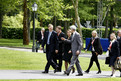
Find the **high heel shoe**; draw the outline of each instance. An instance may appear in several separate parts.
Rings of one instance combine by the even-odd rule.
[[[95,74],[101,74],[101,71],[99,71]]]

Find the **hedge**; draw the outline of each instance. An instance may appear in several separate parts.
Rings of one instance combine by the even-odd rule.
[[[12,39],[22,39],[23,37],[23,28],[9,28],[3,27],[2,30],[2,36],[3,38]],[[85,39],[86,38],[90,38],[91,36],[91,32],[96,29],[82,28],[83,38]],[[40,30],[42,28],[35,28],[35,35],[37,35],[37,34]],[[104,34],[105,30],[103,28],[102,30],[102,36],[104,39]],[[31,27],[30,31],[31,39],[33,35],[32,34],[32,30],[33,30]],[[116,31],[117,31],[117,29],[113,29]],[[47,30],[47,26],[45,29]],[[99,31],[98,29],[97,31]]]

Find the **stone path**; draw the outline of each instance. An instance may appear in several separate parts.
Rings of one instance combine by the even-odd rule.
[[[88,74],[85,74],[84,72],[84,76],[74,76],[78,73],[77,72],[73,74],[70,74],[70,76],[67,76],[62,73],[64,72],[53,73],[53,71],[50,71],[49,74],[42,74],[42,71],[40,70],[0,70],[0,79],[10,79],[8,80],[13,79],[67,79],[82,78],[110,78],[111,71],[104,71],[100,74],[96,74],[96,71],[92,71]],[[120,74],[118,70],[116,73],[116,77],[119,77]]]
[[[19,48],[7,47],[0,47],[0,49],[4,49],[13,50],[21,51],[32,52],[32,49],[26,48]],[[38,53],[43,53],[43,51],[38,50]]]
[[[62,73],[64,72],[53,73],[53,71],[50,71],[49,74],[42,74],[42,71],[40,70],[0,70],[0,79],[65,79],[80,78],[110,78],[111,71],[104,71],[100,74],[96,74],[97,71],[92,71],[88,74],[85,74],[84,72],[84,76],[74,76],[78,73],[77,72],[73,74],[70,74],[70,76],[67,76]],[[21,51],[32,52],[32,49],[18,48],[3,47],[0,47],[0,49],[4,49],[15,50]],[[90,58],[91,56],[91,54],[87,54],[84,53],[80,54],[80,57],[85,57]],[[101,55],[100,54],[99,59],[103,59],[104,60],[106,56],[107,55]],[[117,78],[118,76],[119,78],[120,73],[118,70],[116,73]],[[43,52],[39,50],[38,54],[39,53],[43,53]]]

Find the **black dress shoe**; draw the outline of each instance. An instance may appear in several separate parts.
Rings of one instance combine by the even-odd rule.
[[[85,73],[89,73],[90,72],[86,70]]]
[[[112,76],[113,76],[113,74],[109,75]]]
[[[69,73],[65,73],[67,74],[68,77],[69,75]]]
[[[78,74],[75,76],[83,76],[83,74]]]
[[[60,70],[56,69],[55,68],[54,73],[58,72],[62,72]]]
[[[54,72],[55,74],[57,71],[57,69],[55,69]]]
[[[95,74],[101,74],[101,71],[99,71]]]
[[[43,71],[42,73],[47,74],[48,72],[47,71]]]
[[[64,74],[66,74],[66,71],[64,71]]]
[[[65,70],[64,73],[65,74],[68,76],[69,76],[69,72],[68,74]]]

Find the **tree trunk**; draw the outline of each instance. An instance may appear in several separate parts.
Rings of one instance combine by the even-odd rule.
[[[77,23],[78,29],[78,31],[81,37],[82,41],[83,44],[83,38],[82,31],[81,27],[80,22],[78,11],[78,0],[76,0],[74,3],[74,0],[72,0],[73,6],[74,6],[75,14],[75,18]]]
[[[66,36],[68,34],[66,34],[68,29],[67,24],[68,24],[66,20],[65,23],[64,32]]]
[[[30,22],[31,22],[29,18],[31,17],[31,16],[29,8],[27,8],[27,17],[28,29],[28,34],[29,42],[31,42],[30,31]]]
[[[81,27],[80,22],[78,11],[78,0],[75,1],[75,4],[74,1],[75,0],[72,0],[73,6],[74,6],[75,14],[75,18],[77,23],[78,29],[78,31],[81,36],[82,38],[83,36],[82,35],[82,31]]]
[[[118,19],[114,18],[114,28],[116,28],[117,24],[117,20]]]
[[[92,21],[92,28],[94,28],[95,24],[94,19]]]
[[[83,36],[82,35],[82,31],[80,23],[80,21],[78,13],[78,8],[76,8],[75,11],[75,16],[78,27],[78,31],[81,36],[82,38]]]
[[[3,15],[0,11],[0,38],[2,38],[2,25]]]
[[[113,31],[114,19],[113,21],[114,17],[113,10],[113,6],[111,6],[110,16],[111,16],[110,29],[110,35]]]
[[[109,37],[108,36],[108,19],[106,19],[106,23],[105,32],[105,38]]]
[[[57,20],[55,15],[54,20],[54,30],[56,27],[56,20]]]
[[[24,0],[24,3],[23,8],[24,12],[23,25],[23,45],[29,45],[28,30],[28,28],[27,23],[28,25],[27,20],[27,0]]]
[[[41,19],[40,22],[40,27],[43,27],[43,19]]]

